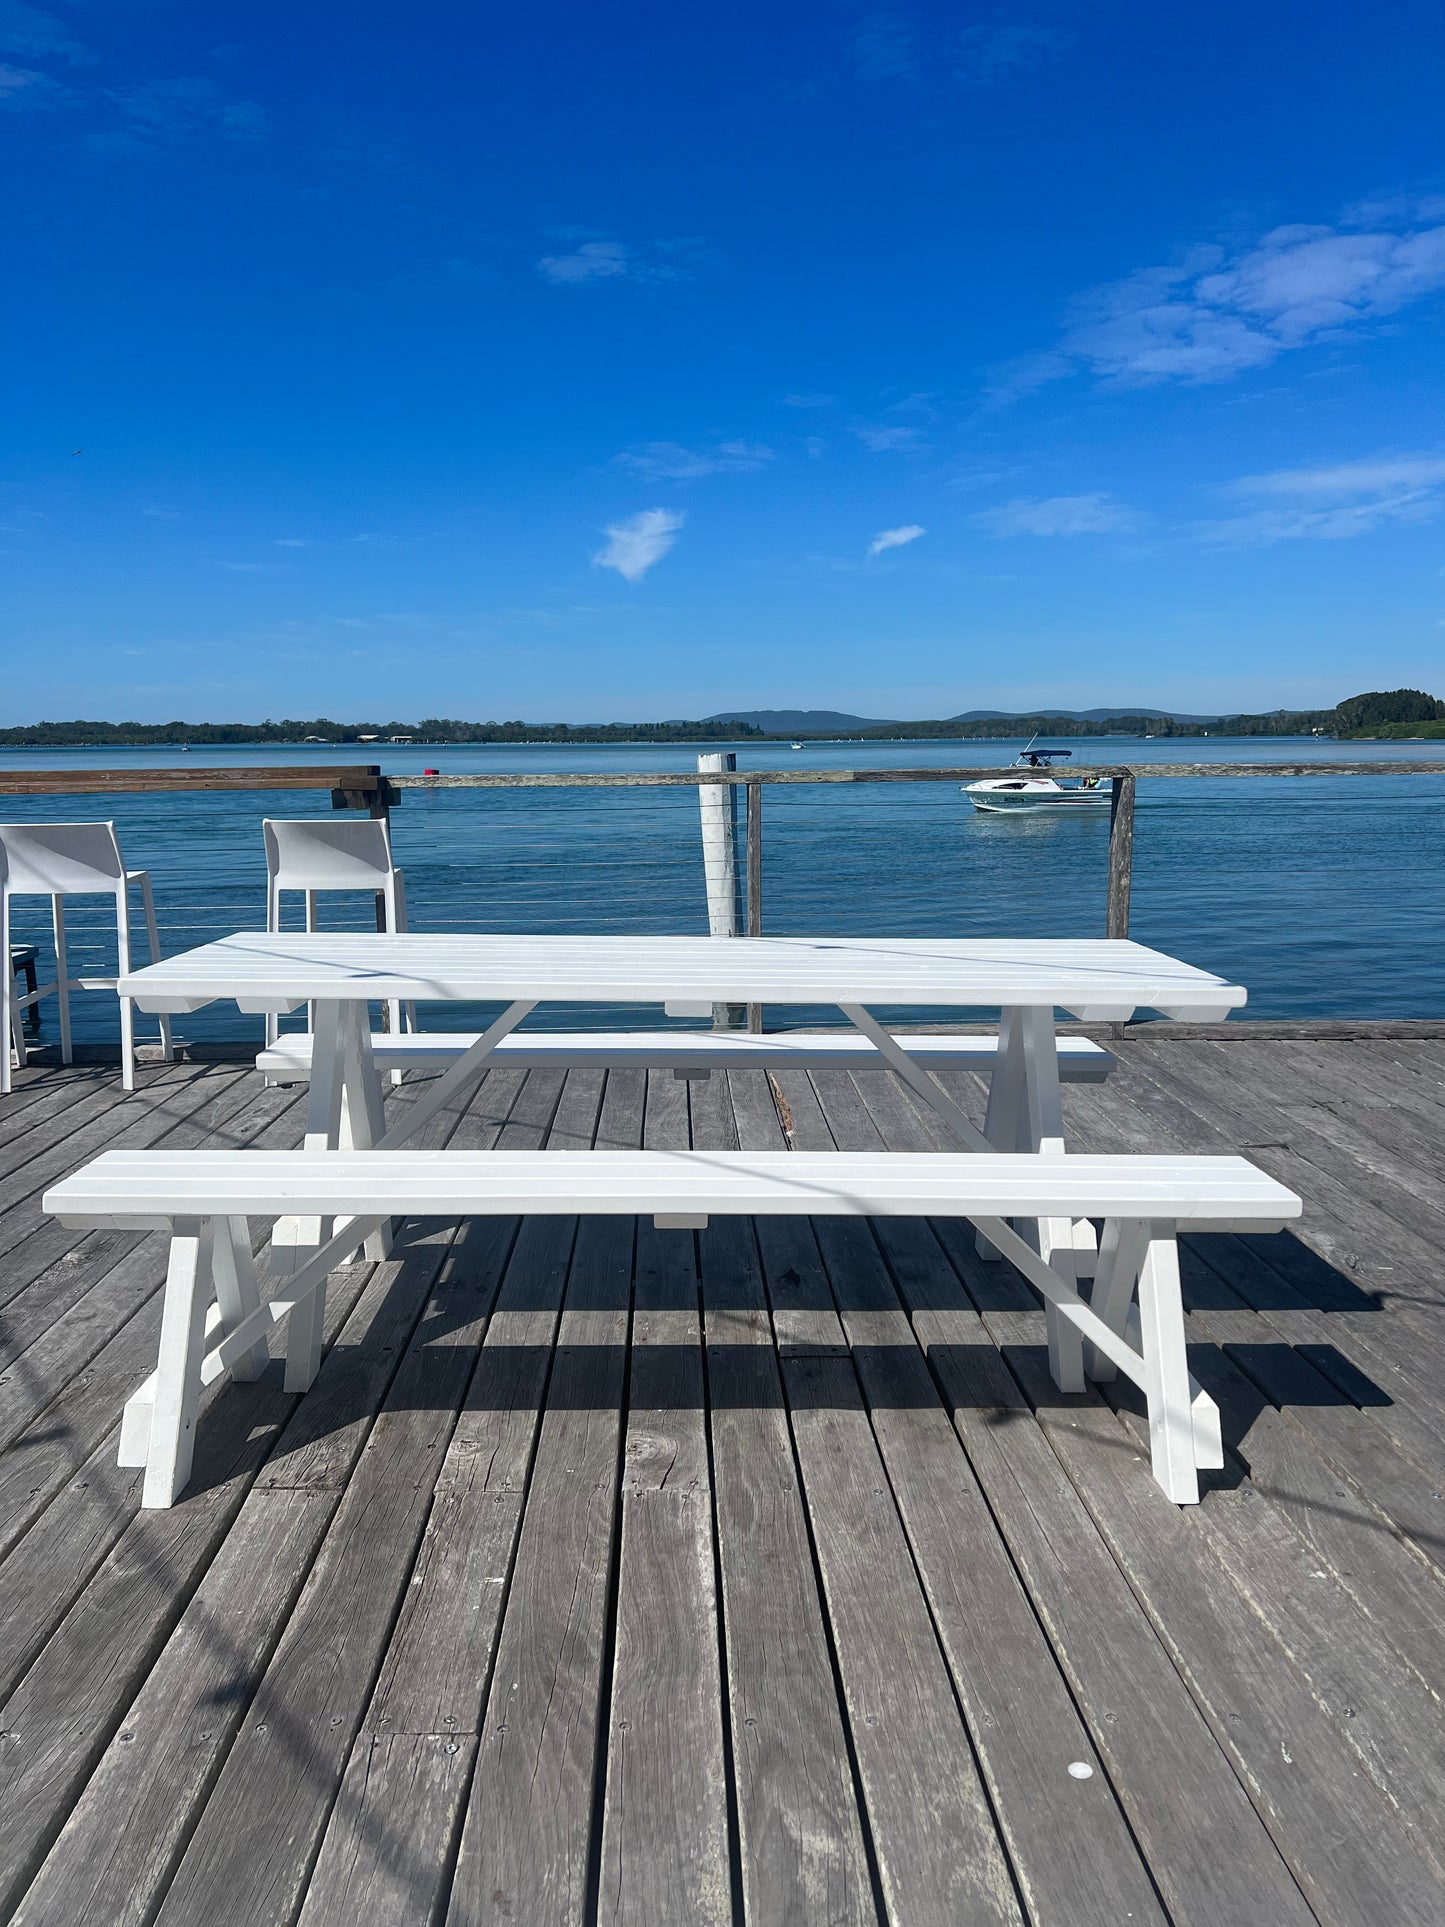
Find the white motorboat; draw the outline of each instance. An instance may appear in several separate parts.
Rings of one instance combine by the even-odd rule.
[[[1054,765],[1073,756],[1069,749],[1036,748],[1032,739],[1016,760],[1014,767],[1020,774],[978,780],[961,786],[976,810],[995,813],[1048,812],[1091,812],[1110,808],[1113,786],[1092,774],[1061,779],[1054,772]]]

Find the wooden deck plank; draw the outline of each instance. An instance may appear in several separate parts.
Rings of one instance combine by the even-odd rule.
[[[572,1924],[583,1919],[592,1877],[593,1826],[615,1528],[632,1275],[633,1222],[590,1217],[579,1224],[556,1349],[447,1914],[453,1923],[533,1920]],[[597,1125],[597,1144],[636,1145],[641,1139],[645,1088],[641,1072],[610,1072]]]
[[[415,1254],[422,1288],[411,1295],[393,1285],[392,1299],[412,1304],[414,1332],[340,1496],[316,1559],[193,1831],[156,1918],[168,1927],[234,1917],[261,1924],[294,1920],[375,1679],[424,1524],[432,1489],[479,1347],[491,1299],[446,1263],[452,1229],[431,1232],[426,1260]],[[315,1494],[315,1487],[286,1488],[301,1499]]]
[[[16,1803],[29,1813],[29,1830],[6,1831],[3,1845],[34,1854],[57,1831],[94,1765],[108,1745],[119,1750],[129,1779],[129,1743],[113,1738],[134,1695],[146,1682],[196,1584],[244,1503],[256,1472],[281,1435],[298,1399],[281,1391],[279,1364],[254,1385],[233,1386],[198,1435],[196,1466],[185,1505],[162,1512],[136,1512],[3,1709],[5,1721],[30,1704],[39,1703],[54,1727],[48,1745],[37,1757],[18,1757],[21,1780]],[[366,1266],[339,1280],[328,1307],[328,1324],[355,1338],[395,1303],[392,1264],[376,1275]],[[213,1732],[220,1751],[230,1738],[220,1720]],[[117,1435],[113,1434],[101,1448],[113,1462]]]
[[[830,1653],[755,1238],[750,1224],[715,1219],[699,1240],[710,1436],[743,1917],[748,1927],[772,1927],[772,1923],[825,1921],[839,1927],[870,1927],[878,1918],[836,1675]],[[692,1142],[700,1148],[728,1148],[741,1140],[778,1148],[785,1142],[771,1086],[762,1073],[742,1073],[690,1085]]]
[[[818,1341],[792,1346],[778,1333],[783,1379],[795,1447],[881,1887],[889,1919],[898,1927],[928,1927],[959,1921],[1021,1922],[1020,1904],[916,1572],[816,1249],[808,1260],[798,1250],[806,1232],[784,1218],[757,1221],[768,1297],[780,1290],[807,1316]]]
[[[877,1918],[856,1789],[758,1259],[750,1226],[720,1219],[701,1238],[710,1418],[744,1910],[747,1927],[768,1927],[776,1921],[872,1924]]]
[[[1364,1921],[1404,1924],[1426,1918],[1439,1903],[1443,1878],[1426,1845],[1391,1806],[1273,1638],[1260,1637],[1264,1623],[1181,1510],[1156,1505],[1151,1478],[1136,1449],[1119,1450],[1125,1431],[1113,1413],[1092,1398],[1075,1400],[1053,1391],[1035,1347],[1013,1349],[1008,1360],[1038,1412],[1039,1419],[1253,1799],[1321,1922],[1353,1927]]]
[[[1180,1927],[1210,1927],[1222,1920],[1267,1920],[1302,1927],[1314,1917],[1211,1729],[1134,1596],[1133,1591],[1006,1367],[976,1305],[1004,1296],[995,1265],[977,1260],[968,1227],[937,1225],[947,1265],[901,1250],[879,1223],[891,1269],[996,1521],[1081,1710],[1173,1921]]]
[[[657,1229],[644,1217],[637,1223],[628,1408],[624,1437],[617,1591],[598,1893],[599,1916],[641,1927],[669,1927],[681,1920],[724,1927],[733,1912],[712,1509],[695,1245],[691,1231]],[[642,1143],[651,1150],[686,1149],[691,1142],[687,1082],[649,1071]]]
[[[867,1225],[855,1220],[819,1220],[819,1240],[888,1476],[1030,1918],[1114,1927],[1121,1921],[1162,1922],[1165,1918],[1120,1808],[970,1468]],[[894,1227],[901,1235],[917,1228],[905,1223]]]
[[[445,1900],[506,1593],[575,1233],[575,1220],[544,1218],[522,1221],[478,1220],[461,1227],[453,1262],[500,1277],[481,1352],[436,1481],[429,1517],[398,1617],[310,1880],[301,1917],[306,1927],[351,1927],[359,1893],[369,1895],[365,1917],[379,1927],[430,1919]],[[568,1099],[561,1075],[532,1073],[536,1088],[514,1101],[498,1141],[519,1148],[542,1141],[551,1128],[591,1136],[602,1080]]]
[[[12,1911],[48,1851],[95,1763],[113,1735],[240,1506],[254,1474],[291,1407],[274,1368],[260,1382],[236,1388],[198,1439],[189,1503],[169,1511],[142,1513],[133,1520],[0,1712],[0,1797],[6,1820],[0,1832],[0,1918]]]
[[[1382,1630],[1374,1614],[1289,1525],[1258,1486],[1230,1483],[1227,1475],[1189,1524],[1261,1620],[1271,1629],[1335,1730],[1397,1812],[1425,1838],[1434,1831],[1440,1786],[1445,1785],[1445,1725],[1436,1693]],[[1147,1447],[1147,1426],[1128,1404],[1119,1413],[1126,1429]]]

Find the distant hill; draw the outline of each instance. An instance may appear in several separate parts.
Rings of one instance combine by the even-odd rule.
[[[949,718],[951,722],[998,721],[1017,720],[1021,714],[1072,721],[1105,721],[1125,717],[1152,717],[1190,723],[1211,723],[1218,720],[1217,715],[1200,715],[1170,711],[1160,707],[1148,705],[1125,704],[1075,711],[1045,707],[1027,712],[1002,712],[995,710],[971,710]]]
[[[831,710],[778,710],[726,710],[704,719],[710,723],[740,723],[774,736],[790,735],[799,737],[844,735],[893,729],[912,730],[920,725],[901,719],[873,719]],[[1153,705],[1115,705],[1076,711],[1046,707],[1025,712],[973,709],[944,719],[943,723],[927,725],[932,730],[959,725],[989,722],[1012,723],[1050,719],[1073,722],[1101,722],[1122,719],[1155,718],[1177,722],[1204,724],[1216,722],[1217,717],[1172,712]]]
[[[827,735],[890,727],[890,719],[870,719],[832,710],[798,710],[776,709],[751,711],[741,710],[724,711],[703,719],[710,723],[741,723],[773,735]]]

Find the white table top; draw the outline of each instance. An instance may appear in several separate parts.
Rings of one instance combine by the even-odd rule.
[[[995,1008],[1057,1005],[1086,1021],[1124,1021],[1139,1007],[1184,1020],[1217,1021],[1247,1001],[1244,988],[1128,940],[743,938],[685,936],[497,935],[242,932],[127,974],[117,988],[149,1012],[186,1012],[218,1000],[234,1000],[243,1012],[290,1011],[310,1000],[641,1002],[909,1005]]]

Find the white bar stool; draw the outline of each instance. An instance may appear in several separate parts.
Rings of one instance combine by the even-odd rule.
[[[116,990],[117,977],[69,977],[64,902],[66,896],[109,895],[115,901],[119,974],[130,971],[129,887],[140,885],[151,960],[161,960],[159,937],[149,872],[125,869],[113,822],[0,824],[0,952],[8,957],[11,943],[11,901],[16,896],[45,895],[51,898],[57,972],[55,981],[23,996],[17,995],[10,970],[5,970],[0,988],[0,1032],[8,1033],[10,1045],[0,1057],[0,1093],[11,1090],[11,1056],[23,1069],[27,1055],[18,1013],[53,993],[57,996],[62,1063],[73,1063],[69,995],[72,990]],[[134,1006],[130,999],[121,997],[120,1008],[124,1090],[135,1089]],[[169,1017],[162,1015],[160,1021],[164,1060],[174,1061]]]
[[[404,873],[393,861],[388,826],[381,819],[263,819],[268,874],[267,931],[275,934],[281,930],[281,892],[299,890],[305,893],[305,929],[315,931],[318,893],[337,891],[366,891],[383,899],[385,931],[400,932],[407,930]],[[388,1004],[391,1030],[415,1029],[414,1012],[398,1003]],[[266,1041],[269,1046],[277,1041],[279,1018],[272,1012],[266,1017]]]

